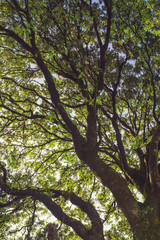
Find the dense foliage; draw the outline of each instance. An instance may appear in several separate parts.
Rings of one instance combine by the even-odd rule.
[[[160,131],[159,121],[160,105],[160,77],[159,73],[160,51],[160,19],[159,0],[134,0],[130,1],[106,0],[93,1],[89,0],[34,0],[0,0],[0,7],[0,143],[0,239],[47,239],[48,230],[50,225],[57,231],[60,239],[84,239],[88,240],[123,239],[151,240],[160,239],[160,178],[158,170],[158,166]]]

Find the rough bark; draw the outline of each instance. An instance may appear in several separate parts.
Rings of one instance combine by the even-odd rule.
[[[156,209],[157,209],[153,204],[149,204],[145,206],[143,205],[141,212],[141,220],[137,226],[133,231],[133,236],[134,240],[153,240],[160,239],[160,225],[159,216],[159,211],[155,210]],[[154,207],[154,210],[153,208]]]

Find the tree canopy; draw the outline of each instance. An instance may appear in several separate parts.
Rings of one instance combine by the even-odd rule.
[[[160,154],[159,150],[160,132],[160,70],[159,66],[160,58],[160,13],[158,0],[124,0],[120,1],[116,0],[40,0],[0,0],[0,7],[0,144],[0,239],[47,239],[47,232],[51,225],[58,233],[60,239],[79,239],[90,240],[121,239],[151,240],[160,239],[160,178],[158,164]]]

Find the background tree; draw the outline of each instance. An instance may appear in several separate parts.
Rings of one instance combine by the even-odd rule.
[[[159,85],[160,81],[159,70],[160,43],[159,38],[159,1],[146,1],[142,0],[130,1],[105,0],[101,1],[75,0],[54,1],[48,0],[37,1],[21,0],[0,0],[0,53],[1,59],[0,80],[0,132],[1,142],[0,151],[1,155],[0,166],[1,171],[0,184],[1,189],[0,198],[1,238],[12,239],[36,239],[46,239],[48,223],[54,221],[47,218],[53,215],[58,221],[59,236],[63,239],[83,239],[89,240],[122,239],[151,240],[160,239],[160,179],[158,166],[160,131],[159,120],[160,104]]]

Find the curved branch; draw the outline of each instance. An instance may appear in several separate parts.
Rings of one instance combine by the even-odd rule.
[[[85,201],[72,192],[61,191],[57,190],[54,190],[51,192],[55,193],[55,196],[59,195],[63,196],[67,201],[68,198],[71,202],[72,203],[77,206],[84,212],[87,214],[91,221],[92,225],[92,231],[99,232],[103,235],[103,225],[98,213],[97,212],[93,205],[88,202]]]
[[[97,154],[96,149],[93,152],[93,149],[89,150],[84,147],[84,148],[79,150],[79,152],[76,151],[77,155],[80,159],[83,162],[88,165],[88,166],[91,170],[100,180],[104,186],[105,186],[110,189],[117,201],[119,206],[122,210],[124,214],[127,218],[130,223],[130,221],[132,222],[131,226],[133,223],[133,215],[135,218],[135,222],[139,221],[139,207],[137,202],[130,191],[126,181],[123,177],[121,177],[119,173],[118,173],[107,165],[101,160]],[[133,174],[134,170],[134,168],[132,172]]]
[[[81,146],[86,143],[86,142],[85,138],[81,135],[77,127],[72,121],[67,113],[63,107],[60,100],[58,91],[57,90],[51,73],[48,69],[43,60],[38,50],[39,49],[37,49],[35,57],[34,57],[37,64],[43,73],[45,78],[48,85],[48,90],[50,94],[52,102],[58,110],[59,113],[69,129],[70,129],[75,145],[79,148],[79,146]]]
[[[5,34],[17,41],[24,49],[31,53],[33,53],[33,51],[32,47],[28,44],[20,37],[13,31],[9,29],[7,29],[1,25],[0,26],[0,31],[4,32],[4,34]]]
[[[29,196],[33,198],[34,200],[38,200],[44,204],[52,213],[55,217],[63,223],[73,228],[76,233],[83,239],[85,239],[87,240],[88,232],[88,231],[83,224],[79,221],[71,217],[70,217],[66,214],[64,212],[60,206],[53,201],[52,200],[51,198],[41,191],[34,189],[19,190],[17,189],[11,188],[4,183],[1,177],[0,180],[0,186],[3,191],[10,195],[19,197],[23,198]]]

